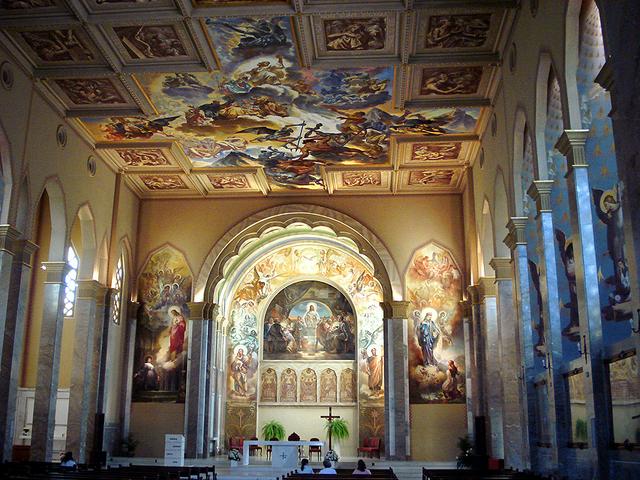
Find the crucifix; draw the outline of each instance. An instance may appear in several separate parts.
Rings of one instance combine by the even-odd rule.
[[[329,407],[329,415],[325,416],[326,415],[323,415],[319,418],[323,418],[327,419],[330,424],[332,423],[334,419],[338,419],[342,417],[338,416],[339,415],[333,416],[332,413],[332,407]],[[329,428],[329,450],[332,450],[332,430],[333,429]]]

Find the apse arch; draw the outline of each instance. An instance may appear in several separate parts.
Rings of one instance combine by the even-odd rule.
[[[51,177],[46,180],[39,198],[39,203],[43,193],[46,191],[49,200],[51,223],[51,237],[49,250],[48,261],[66,261],[67,250],[66,247],[68,242],[65,197],[60,181],[57,177]],[[32,226],[31,230],[35,233],[36,229]]]
[[[82,249],[82,254],[80,260],[78,275],[78,280],[94,279],[94,275],[96,268],[97,245],[95,227],[94,216],[89,203],[84,203],[78,210],[75,220],[80,222]]]
[[[481,263],[482,271],[480,276],[491,276],[490,272],[492,271],[490,264],[490,262],[495,255],[494,240],[494,231],[492,213],[488,198],[485,197],[483,201],[481,215],[481,223],[479,231],[480,233],[479,239],[480,243]]]
[[[514,196],[514,208],[516,216],[521,216],[525,214],[525,206],[527,201],[526,192],[522,186],[522,177],[524,169],[524,157],[525,137],[528,123],[526,113],[524,107],[520,107],[516,110],[513,133],[513,154],[512,169],[513,175],[512,180]]]
[[[509,201],[502,169],[498,168],[494,182],[494,207],[493,236],[494,250],[497,256],[502,257],[508,257],[511,253],[503,241],[507,236],[509,232],[507,226],[510,217],[509,210]]]
[[[367,256],[373,263],[375,275],[382,285],[385,299],[402,300],[403,296],[402,281],[397,266],[385,245],[372,231],[356,220],[338,211],[312,204],[290,204],[267,209],[248,217],[234,226],[213,246],[202,265],[194,289],[194,301],[213,301],[213,288],[224,276],[222,269],[227,260],[235,254],[242,244],[260,237],[264,232],[276,227],[285,227],[298,221],[314,227],[326,227],[343,237],[349,239],[355,243],[362,254]]]

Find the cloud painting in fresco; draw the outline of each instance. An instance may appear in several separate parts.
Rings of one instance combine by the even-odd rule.
[[[87,127],[101,140],[132,141],[171,139],[179,141],[195,167],[263,167],[273,189],[305,188],[323,189],[320,167],[324,165],[360,166],[388,164],[390,136],[407,134],[434,135],[474,132],[480,110],[450,108],[399,112],[392,109],[393,67],[377,67],[350,69],[303,69],[299,67],[289,17],[275,17],[270,19],[232,18],[207,19],[206,24],[221,67],[221,71],[192,73],[144,74],[137,77],[160,114],[153,118],[112,118],[100,121],[86,120]]]

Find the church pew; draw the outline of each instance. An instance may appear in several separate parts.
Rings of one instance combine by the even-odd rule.
[[[527,473],[508,470],[492,471],[483,471],[460,469],[427,469],[423,467],[423,480],[542,480],[542,477]]]
[[[151,466],[132,466],[93,470],[88,469],[72,471],[62,469],[58,463],[36,464],[6,464],[1,467],[0,472],[4,478],[20,479],[77,480],[177,480],[181,479],[200,480],[213,480],[217,479],[214,466],[204,467],[176,467],[149,465]]]

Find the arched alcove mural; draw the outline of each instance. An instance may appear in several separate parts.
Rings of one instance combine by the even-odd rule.
[[[461,312],[458,304],[462,298],[462,273],[456,261],[449,251],[435,243],[431,242],[422,247],[415,252],[405,276],[407,298],[410,302],[409,343],[409,391],[411,403],[465,403],[465,379],[464,337]]]
[[[240,244],[236,255],[230,255],[222,267],[222,277],[207,296],[220,305],[220,314],[227,334],[225,351],[226,371],[223,435],[225,439],[239,435],[256,434],[265,421],[283,416],[285,410],[303,402],[310,417],[306,420],[315,430],[306,433],[293,426],[302,437],[323,435],[323,423],[314,409],[337,404],[351,425],[352,437],[343,447],[355,454],[359,431],[371,431],[370,419],[381,417],[370,412],[377,409],[383,417],[384,401],[383,360],[384,356],[383,313],[380,303],[384,300],[383,287],[377,278],[373,262],[360,251],[355,240],[337,235],[329,226],[315,226],[300,221],[264,229],[261,234]],[[278,405],[273,405],[273,386],[260,386],[262,380],[275,384],[277,379]],[[344,372],[344,392],[339,393],[341,373]],[[326,371],[332,371],[331,381],[327,380]],[[317,382],[317,391],[313,389],[314,377]]]
[[[142,315],[136,327],[136,335],[134,356],[133,393],[132,402],[185,402],[186,371],[188,344],[186,320],[189,316],[188,302],[191,296],[192,280],[192,273],[182,252],[170,245],[165,245],[150,254],[143,267],[138,280],[138,298],[142,306]]]

